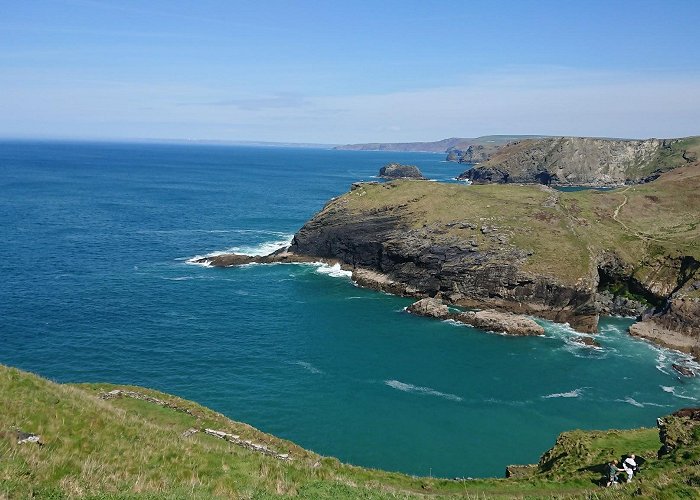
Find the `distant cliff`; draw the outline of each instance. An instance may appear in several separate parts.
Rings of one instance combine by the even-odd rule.
[[[340,150],[367,151],[423,152],[446,153],[454,151],[457,156],[453,161],[457,161],[461,153],[467,150],[470,146],[477,147],[481,145],[490,150],[494,150],[498,147],[513,141],[536,137],[531,135],[494,135],[474,138],[450,138],[437,141],[427,142],[383,143],[375,143],[353,144],[338,146],[333,149]]]
[[[485,162],[461,174],[460,178],[469,180],[475,183],[534,183],[560,185],[615,186],[651,181],[665,171],[696,161],[700,152],[700,137],[676,139],[625,140],[567,137],[515,141],[500,148]]]

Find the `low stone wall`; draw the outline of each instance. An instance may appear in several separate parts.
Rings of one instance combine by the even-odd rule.
[[[244,440],[238,435],[208,428],[204,428],[204,433],[224,440],[241,447],[269,456],[285,461],[291,461],[292,459],[289,453],[278,453],[264,445],[255,443],[249,440]],[[106,400],[115,399],[125,397],[144,401],[177,411],[185,413],[194,417],[199,417],[189,409],[167,401],[134,391],[119,389],[100,394],[100,398]],[[200,431],[200,429],[194,428],[190,428],[181,435],[184,437],[188,437]]]

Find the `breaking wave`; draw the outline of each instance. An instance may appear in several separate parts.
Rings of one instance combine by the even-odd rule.
[[[254,245],[233,246],[223,250],[216,251],[202,255],[196,255],[185,260],[185,263],[192,265],[198,265],[204,267],[212,266],[207,262],[196,262],[199,260],[224,254],[233,253],[250,256],[263,256],[268,255],[276,251],[287,247],[291,245],[293,234],[281,233],[266,233],[275,235],[277,238],[274,240],[270,240]]]
[[[453,401],[463,401],[462,397],[452,394],[441,392],[428,387],[423,387],[405,383],[395,380],[385,380],[384,384],[395,389],[406,392],[439,397]]]
[[[636,407],[643,408],[649,406],[661,407],[665,407],[665,405],[655,403],[643,402],[638,402],[633,397],[628,396],[623,399],[616,399],[615,402],[622,402],[627,403]]]
[[[554,393],[547,395],[541,397],[545,399],[556,398],[577,398],[581,396],[583,392],[587,387],[582,388],[578,388],[568,392],[558,393]]]
[[[312,265],[318,265],[316,272],[334,277],[346,277],[348,278],[352,276],[352,271],[343,270],[340,265],[336,263],[332,266],[322,263],[315,263]]]
[[[663,391],[667,393],[669,393],[676,397],[683,399],[694,400],[692,401],[697,401],[697,398],[680,394],[676,392],[676,388],[671,386],[660,386]]]
[[[325,373],[321,370],[317,368],[310,363],[302,361],[295,361],[294,364],[301,367],[307,371],[313,374],[322,374]]]

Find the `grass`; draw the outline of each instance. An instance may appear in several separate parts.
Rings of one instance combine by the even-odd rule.
[[[676,494],[698,494],[700,453],[700,432],[676,426],[674,431],[685,444],[666,459],[654,459],[659,443],[655,429],[623,431],[573,431],[562,435],[532,476],[521,479],[485,479],[461,481],[418,477],[342,464],[334,458],[323,457],[188,401],[143,388],[125,388],[149,395],[189,410],[191,414],[145,401],[126,398],[103,400],[98,395],[115,387],[109,384],[57,384],[28,373],[0,365],[0,448],[0,498],[276,498],[287,495],[302,498],[363,498],[370,499],[427,497],[444,498],[614,498],[627,496],[641,488],[655,494],[669,490]],[[647,458],[643,475],[634,484],[612,492],[596,486],[603,462],[631,451]],[[181,435],[186,429],[208,427],[223,430],[292,455],[291,463],[278,460],[199,432],[186,438]],[[40,434],[46,445],[17,444],[11,432],[14,428]]]
[[[652,183],[608,191],[559,192],[532,185],[475,185],[469,186],[418,181],[396,181],[386,184],[366,185],[347,194],[327,206],[326,210],[346,209],[360,217],[375,213],[395,215],[415,230],[424,230],[434,240],[452,240],[467,248],[471,239],[478,241],[480,250],[490,250],[493,255],[506,248],[480,231],[483,226],[495,226],[498,233],[507,237],[508,243],[531,252],[521,268],[534,274],[554,276],[564,284],[586,283],[594,271],[597,255],[612,251],[635,272],[635,277],[672,282],[678,274],[672,262],[660,263],[664,259],[688,255],[700,260],[700,167],[696,164],[668,172]],[[475,224],[476,229],[462,229],[458,224],[465,221]]]

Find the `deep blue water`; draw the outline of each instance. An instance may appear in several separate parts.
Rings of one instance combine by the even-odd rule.
[[[330,198],[346,191],[352,182],[371,179],[390,160],[418,165],[428,177],[448,181],[466,167],[444,161],[443,155],[186,145],[150,145],[0,142],[0,362],[35,372],[58,381],[106,381],[147,386],[188,398],[316,451],[351,463],[420,475],[457,476],[501,476],[506,464],[534,462],[553,442],[558,433],[566,429],[653,426],[657,417],[700,398],[697,381],[678,379],[669,364],[683,356],[630,338],[624,332],[630,320],[604,318],[599,339],[604,349],[596,351],[574,344],[569,327],[542,321],[548,334],[541,338],[513,338],[411,316],[402,310],[411,301],[363,289],[329,269],[311,265],[252,266],[234,269],[203,268],[186,263],[192,256],[230,249],[252,253],[284,242]]]

